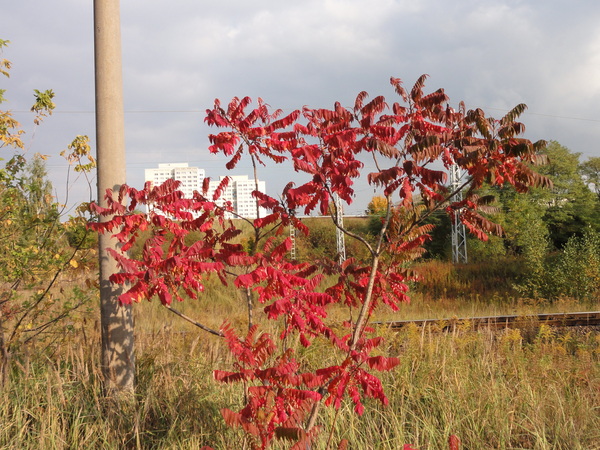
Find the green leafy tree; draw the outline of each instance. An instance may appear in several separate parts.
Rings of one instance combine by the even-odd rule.
[[[552,273],[556,294],[562,295],[581,300],[595,299],[600,291],[600,234],[588,226],[584,231],[582,236],[572,236],[567,242],[557,261]]]
[[[57,253],[59,244],[56,239],[57,223],[59,215],[58,206],[51,195],[52,187],[46,176],[45,165],[41,157],[36,156],[21,172],[17,172],[11,181],[13,185],[6,183],[0,186],[0,199],[3,209],[4,220],[0,228],[3,244],[0,248],[1,273],[3,282],[10,282],[14,290],[22,285],[30,289],[35,285],[38,278],[43,275],[44,269],[52,265],[51,261]]]
[[[504,238],[505,245],[510,253],[519,255],[531,243],[530,238],[524,238],[526,233],[533,233],[539,236],[546,236],[550,244],[549,250],[562,248],[573,234],[581,235],[587,226],[595,227],[599,218],[598,204],[584,177],[579,162],[580,153],[574,153],[557,142],[552,141],[539,153],[546,163],[535,168],[539,173],[548,177],[552,182],[550,189],[534,188],[521,197],[512,186],[486,187],[481,190],[481,195],[494,194],[498,200],[497,211],[491,217],[501,223],[505,231]]]
[[[587,226],[595,226],[598,219],[595,197],[582,177],[579,167],[580,153],[573,153],[567,148],[552,140],[543,151],[549,160],[547,164],[539,168],[539,172],[552,180],[554,186],[548,190],[534,189],[531,195],[532,201],[546,207],[543,216],[543,220],[547,225],[550,238],[555,247],[562,248],[573,234],[581,234]]]
[[[48,180],[44,156],[37,154],[29,161],[25,158],[23,137],[25,132],[9,111],[0,110],[0,148],[4,163],[0,170],[0,366],[3,381],[7,373],[8,361],[11,353],[44,334],[89,300],[90,296],[77,290],[63,291],[60,296],[56,295],[59,275],[65,271],[75,269],[78,265],[76,256],[80,247],[70,247],[65,237],[66,228],[60,221],[60,207],[53,195],[53,188]],[[35,90],[35,102],[31,109],[34,114],[34,125],[39,125],[44,117],[51,115],[54,106],[53,100],[54,94],[51,90],[41,91]],[[0,63],[0,73],[9,77],[10,62],[4,59]],[[0,52],[9,42],[0,40]],[[76,166],[83,155],[73,156]],[[0,90],[0,104],[4,99],[5,90]]]
[[[423,244],[426,251],[425,258],[447,260],[451,260],[452,256],[451,240],[452,224],[450,217],[446,214],[441,212],[439,213],[431,214],[425,223],[433,225],[435,227],[429,234],[431,239]],[[473,240],[479,242],[476,238]],[[482,243],[483,245],[487,245],[487,243]],[[490,235],[490,239],[494,238]],[[471,248],[469,245],[469,252]]]
[[[365,212],[369,218],[368,225],[368,233],[375,236],[382,230],[383,222],[388,213],[388,209],[391,209],[388,199],[382,196],[374,196],[369,203]]]
[[[574,273],[566,267],[576,267],[574,260],[574,251],[587,228],[597,226],[598,214],[598,201],[587,185],[593,182],[593,164],[588,164],[587,176],[579,163],[580,154],[573,152],[556,142],[550,142],[541,153],[548,161],[536,169],[547,177],[554,183],[550,189],[533,188],[526,195],[520,195],[510,186],[493,187],[482,189],[482,195],[493,194],[498,198],[498,210],[491,218],[501,224],[504,230],[504,245],[510,255],[519,256],[523,263],[522,276],[516,287],[523,295],[534,298],[554,298],[573,295],[572,289],[564,279],[566,273]],[[561,250],[554,259],[551,254],[557,250]],[[579,293],[575,298],[584,298]],[[563,254],[563,247],[569,255]]]
[[[590,157],[589,159],[580,165],[580,171],[588,187],[592,187],[598,198],[596,199],[600,201],[600,157]]]
[[[510,209],[510,215],[505,217],[505,227],[507,238],[522,257],[524,265],[521,279],[516,287],[524,295],[534,298],[544,297],[549,294],[549,289],[547,267],[547,258],[550,245],[549,230],[543,219],[542,209],[540,205],[519,196],[514,196],[507,204]]]
[[[48,174],[46,168],[44,155],[37,154],[27,165],[23,188],[28,205],[28,212],[33,215],[43,215],[47,212],[51,213],[51,218],[55,218],[58,211],[54,199],[52,183],[47,178]]]

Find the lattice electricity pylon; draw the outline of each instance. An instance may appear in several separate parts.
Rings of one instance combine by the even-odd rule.
[[[291,223],[290,224],[290,238],[291,242],[290,255],[291,260],[295,261],[297,256],[296,253],[296,230],[295,226]]]
[[[459,216],[461,211],[457,210],[452,218],[452,257],[453,263],[468,263],[466,231],[464,224],[461,222]],[[451,166],[450,173],[450,186],[452,193],[460,187],[462,175],[459,167],[455,164]],[[451,199],[451,201],[462,201],[462,192],[458,191]]]
[[[336,231],[336,239],[338,260],[341,265],[346,259],[345,236],[342,230],[343,226],[343,208],[341,200],[339,196],[335,194],[334,198],[336,207],[336,220],[337,224]]]

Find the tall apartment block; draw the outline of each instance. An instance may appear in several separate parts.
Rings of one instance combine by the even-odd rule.
[[[259,192],[266,193],[266,183],[263,181],[250,179],[245,175],[229,176],[230,180],[227,187],[218,201],[221,204],[226,201],[230,201],[235,212],[242,217],[250,219],[257,218],[256,199],[251,194],[254,190],[258,190]],[[225,176],[221,176],[219,181],[211,180],[209,187],[209,193],[211,196]],[[260,208],[259,213],[260,217],[265,217],[267,212],[264,208]]]
[[[174,179],[181,181],[180,189],[186,198],[191,198],[194,190],[200,191],[205,177],[205,171],[196,167],[189,167],[187,163],[167,163],[159,164],[158,168],[145,169],[145,182],[151,181],[153,185],[160,185],[168,179]]]
[[[235,175],[229,176],[230,180],[227,188],[225,189],[218,202],[222,204],[227,201],[231,202],[234,212],[244,218],[252,219],[257,218],[256,201],[251,194],[258,186],[258,191],[266,193],[266,183],[263,181],[250,179],[245,175]],[[153,185],[157,185],[161,184],[168,179],[175,179],[181,182],[180,188],[186,198],[190,198],[195,190],[201,191],[205,174],[205,170],[195,167],[191,167],[186,163],[167,163],[159,164],[158,168],[145,169],[145,182],[150,181]],[[208,196],[212,195],[220,183],[225,177],[221,176],[219,181],[215,180],[210,182]],[[260,207],[260,217],[264,217],[267,211]]]

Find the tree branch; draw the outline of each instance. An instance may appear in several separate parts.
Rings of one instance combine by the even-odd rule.
[[[198,322],[186,315],[168,305],[162,304],[165,308],[176,315],[192,324],[197,327],[212,334],[220,337],[224,337],[224,334],[219,331],[210,328]]]

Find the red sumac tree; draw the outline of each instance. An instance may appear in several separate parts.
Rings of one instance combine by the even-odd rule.
[[[114,233],[122,244],[122,252],[113,253],[123,271],[112,277],[112,282],[131,286],[119,300],[126,303],[157,297],[169,308],[173,299],[200,299],[207,276],[216,276],[224,284],[233,283],[243,293],[248,311],[248,328],[240,331],[226,321],[219,330],[196,324],[224,338],[237,363],[229,370],[215,370],[214,377],[221,382],[244,382],[246,403],[240,411],[221,410],[227,424],[244,428],[255,448],[266,448],[275,437],[292,439],[298,449],[312,441],[318,432],[318,412],[321,405],[338,408],[347,397],[361,415],[364,398],[375,398],[385,405],[388,401],[376,372],[393,369],[400,361],[377,352],[383,340],[368,323],[378,307],[396,310],[407,300],[407,276],[402,264],[421,255],[431,227],[424,221],[435,209],[444,209],[459,219],[480,239],[502,230],[481,214],[492,199],[477,197],[478,188],[484,183],[495,185],[511,184],[521,191],[550,182],[532,170],[544,141],[533,143],[521,137],[525,127],[516,120],[526,107],[520,104],[499,120],[487,117],[481,109],[466,111],[462,102],[456,110],[450,108],[444,90],[424,94],[425,75],[407,92],[398,78],[390,81],[400,99],[390,105],[381,95],[369,101],[366,91],[358,94],[353,109],[336,103],[332,109],[301,108],[286,115],[259,100],[254,107],[250,98],[234,99],[224,108],[218,100],[206,114],[206,123],[223,131],[210,135],[210,152],[228,157],[226,168],[233,169],[242,158],[249,158],[256,172],[261,166],[287,164],[306,178],[302,184],[289,183],[277,198],[254,190],[257,210],[268,213],[254,220],[236,216],[231,205],[218,201],[228,181],[227,177],[211,196],[207,184],[191,198],[184,198],[173,179],[159,186],[145,185],[141,191],[124,185],[116,199],[109,196],[106,210],[94,204],[94,212],[112,217],[111,221],[89,225],[101,233]],[[326,214],[349,238],[358,240],[366,249],[367,260],[294,261],[289,258],[291,243],[287,227],[292,226],[304,233],[310,232],[297,215]],[[359,176],[381,191],[388,204],[378,236],[363,236],[346,229],[338,219],[336,198],[349,205],[355,199],[354,185]],[[331,364],[325,367],[308,367],[295,359],[290,337],[297,337],[304,347],[321,338],[329,344]],[[457,165],[468,173],[461,188],[463,200],[453,203],[446,174],[451,165]],[[281,326],[276,338],[260,330],[252,314],[258,304],[265,315]],[[127,251],[145,229],[151,233],[138,260],[128,256]],[[333,324],[327,312],[333,304],[349,309],[345,323]],[[249,223],[254,233],[249,246],[239,244],[240,220]],[[376,169],[364,175],[365,158],[373,159]],[[185,238],[192,231],[203,237],[190,245]],[[135,212],[141,204],[149,208],[147,213]]]

